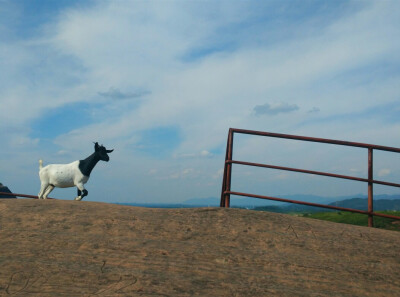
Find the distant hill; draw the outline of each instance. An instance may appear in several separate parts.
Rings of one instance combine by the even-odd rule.
[[[322,196],[297,194],[298,195],[286,195],[278,196],[276,197],[300,201],[305,201],[313,203],[326,204],[351,208],[359,208],[358,205],[366,207],[367,203],[362,201],[366,200],[367,196],[362,194],[349,196],[326,197]],[[279,212],[302,211],[305,209],[311,209],[318,210],[318,208],[294,204],[288,204],[282,205],[282,203],[267,200],[243,197],[231,196],[231,206],[235,207],[240,207],[253,209],[264,208],[275,210]],[[400,195],[391,195],[383,194],[383,195],[374,195],[374,203],[376,207],[381,208],[393,210],[397,210],[397,208],[392,208],[392,203],[396,207],[400,201]],[[195,198],[184,201],[181,205],[193,206],[191,207],[212,206],[219,206],[220,202],[220,198],[214,197],[209,197],[207,198]],[[365,199],[363,200],[353,200],[355,199]],[[398,202],[389,202],[393,200]],[[353,206],[348,205],[356,205],[357,207]]]
[[[284,213],[291,212],[304,212],[327,211],[327,209],[294,204],[284,203],[260,199],[233,196],[231,198],[231,207],[235,207]],[[358,199],[353,196],[349,196],[327,197],[311,195],[285,195],[280,197],[293,200],[302,201],[339,206],[348,208],[365,209],[367,206],[367,198],[360,194]],[[120,205],[135,206],[153,208],[182,208],[205,207],[219,207],[220,203],[220,198],[214,197],[209,197],[207,198],[195,198],[186,200],[181,203],[138,203],[134,202],[130,203],[114,203]],[[376,195],[374,198],[374,206],[375,210],[400,210],[400,195]]]
[[[253,209],[258,210],[263,210],[267,211],[283,213],[296,212],[320,212],[335,211],[330,209],[294,204],[284,206],[271,206],[257,207]],[[351,198],[347,199],[330,203],[328,205],[361,210],[367,210],[368,204],[368,198]],[[400,210],[400,199],[374,199],[374,211],[389,210]]]
[[[261,199],[258,199],[246,197],[240,197],[231,195],[231,206],[241,207],[248,208],[254,208],[267,205],[275,205],[280,203],[278,202]],[[289,195],[277,196],[282,198],[295,200],[302,201],[306,201],[310,202],[327,204],[338,200],[338,197],[325,197],[313,195],[308,195],[299,194],[295,195]],[[187,205],[200,206],[220,206],[220,198],[214,197],[209,197],[207,198],[195,198],[186,200],[181,203]]]
[[[352,198],[354,199],[349,199],[332,203],[329,205],[344,207],[349,208],[353,208],[363,210],[367,210],[368,200],[367,198]],[[400,210],[400,199],[374,199],[374,210]]]

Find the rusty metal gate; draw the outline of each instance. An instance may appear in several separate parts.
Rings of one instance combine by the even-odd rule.
[[[368,215],[368,226],[373,228],[373,217],[377,216],[400,220],[400,217],[386,214],[373,212],[373,184],[377,184],[400,188],[400,184],[376,180],[373,177],[373,150],[379,150],[400,153],[400,148],[389,147],[362,143],[344,141],[328,139],[282,134],[256,131],[230,128],[229,130],[226,151],[222,189],[221,194],[220,207],[230,207],[230,195],[234,195],[285,202],[325,208],[364,214]],[[366,211],[321,204],[307,202],[253,194],[231,191],[232,164],[252,166],[296,172],[324,176],[363,182],[367,183],[368,187],[368,210]],[[233,141],[235,133],[278,138],[289,139],[303,141],[323,143],[363,148],[368,149],[368,178],[362,178],[351,176],[341,175],[324,172],[315,171],[264,164],[255,163],[233,160]]]

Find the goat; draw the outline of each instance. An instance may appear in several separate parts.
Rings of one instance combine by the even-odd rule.
[[[41,188],[37,198],[42,199],[46,199],[50,192],[56,187],[61,188],[72,187],[76,186],[78,190],[78,195],[74,200],[80,201],[84,197],[88,195],[88,191],[84,188],[84,184],[89,180],[90,174],[95,166],[100,160],[108,162],[109,158],[108,154],[114,151],[112,150],[107,150],[103,145],[99,145],[96,141],[95,146],[95,152],[84,160],[78,160],[68,164],[51,164],[43,167],[43,161],[39,159],[39,175],[41,183]]]

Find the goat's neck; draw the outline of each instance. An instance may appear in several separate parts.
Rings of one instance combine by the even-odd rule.
[[[80,160],[79,167],[80,171],[86,176],[90,176],[90,174],[100,159],[96,153],[94,153],[91,155],[84,160]]]

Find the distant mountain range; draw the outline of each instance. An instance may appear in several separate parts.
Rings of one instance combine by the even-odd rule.
[[[300,212],[331,211],[328,209],[295,204],[283,203],[259,199],[242,197],[232,196],[231,201],[231,207],[238,207],[259,210],[265,210],[275,212],[280,212],[284,213],[289,212]],[[362,210],[367,210],[367,195],[359,195],[349,196],[327,197],[311,195],[290,195],[280,196],[283,198],[300,201],[305,201],[315,203],[331,205]],[[183,201],[182,203],[117,203],[119,204],[144,207],[161,208],[179,208],[202,207],[218,207],[220,203],[220,199],[216,197],[211,197],[207,198],[195,198]],[[400,210],[400,195],[374,195],[374,210]]]
[[[281,203],[270,200],[257,199],[253,198],[235,196],[231,196],[231,206],[251,208],[254,208],[259,206],[272,205],[280,204]],[[327,204],[335,201],[339,199],[328,197],[330,198],[312,195],[286,195],[279,198],[284,198],[293,200],[304,201]],[[214,197],[210,197],[208,198],[195,198],[184,201],[183,204],[201,206],[219,206],[220,202],[220,198]]]
[[[298,212],[324,212],[335,211],[335,210],[323,208],[309,206],[296,204],[292,204],[284,206],[263,206],[254,208],[254,210],[262,210],[266,211],[283,213]],[[360,210],[367,210],[368,206],[368,198],[352,198],[334,202],[327,205],[329,205]],[[374,199],[374,206],[373,204],[374,211],[389,210],[400,210],[400,201],[399,197],[394,199]]]
[[[322,196],[310,195],[296,194],[298,195],[289,195],[277,196],[277,197],[286,199],[311,202],[311,203],[328,204],[336,203],[341,201],[355,199],[353,198],[367,199],[367,196],[362,194],[348,196],[326,197]],[[283,203],[270,200],[259,199],[234,196],[231,196],[231,206],[245,207],[250,208],[254,208],[260,206],[264,206],[268,205],[270,206],[281,205]],[[207,198],[196,198],[187,200],[181,203],[186,205],[205,206],[219,206],[220,202],[220,198],[212,197]],[[400,195],[390,195],[385,194],[381,195],[374,195],[374,202],[381,200],[387,200],[400,199]]]

